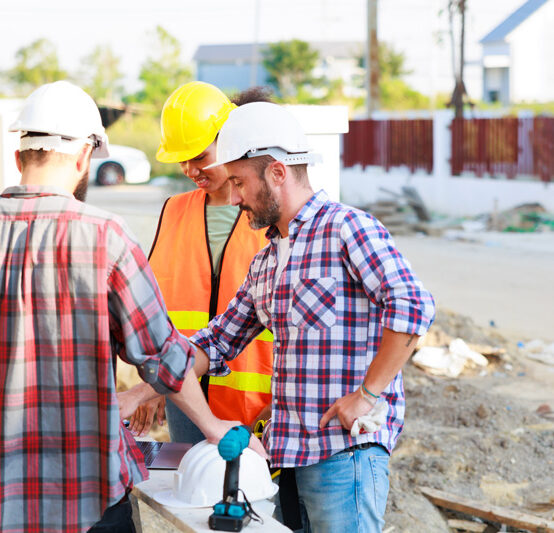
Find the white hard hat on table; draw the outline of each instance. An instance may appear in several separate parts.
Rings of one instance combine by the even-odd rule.
[[[206,167],[207,169],[225,164],[240,159],[245,156],[249,158],[269,155],[287,165],[313,164],[316,158],[309,148],[307,138],[301,126],[292,114],[284,107],[276,104],[265,102],[255,102],[240,106],[230,112],[229,117],[222,127],[217,140],[216,162]]]
[[[14,132],[21,131],[21,150],[30,149],[54,150],[63,153],[76,153],[85,142],[93,145],[92,157],[102,158],[108,156],[108,139],[103,126],[98,108],[92,98],[82,89],[67,81],[58,81],[43,85],[32,92],[25,101],[24,106],[17,120],[10,126],[9,131]],[[25,136],[28,133],[40,133],[45,135]]]
[[[175,475],[175,483],[172,491],[163,491],[154,495],[155,499],[163,504],[178,507],[210,507],[222,500],[226,463],[220,455],[217,446],[205,440],[192,447],[184,456]],[[258,454],[249,448],[245,448],[240,456],[239,487],[250,502],[267,499],[275,495],[279,488],[272,481],[267,462]]]

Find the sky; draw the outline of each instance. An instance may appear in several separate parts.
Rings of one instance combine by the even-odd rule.
[[[39,38],[46,38],[55,43],[62,68],[76,72],[82,59],[99,44],[109,44],[116,55],[120,57],[127,90],[137,90],[137,78],[141,64],[149,54],[152,44],[153,29],[159,24],[180,40],[184,62],[190,62],[197,47],[202,44],[244,43],[253,41],[268,42],[296,38],[308,41],[364,41],[366,36],[366,0],[155,0],[97,0],[89,3],[74,0],[0,0],[0,71],[13,67],[17,50]],[[449,91],[453,83],[445,13],[439,15],[448,0],[380,0],[378,6],[378,37],[406,55],[406,67],[413,72],[405,80],[425,94]],[[468,0],[466,58],[476,66],[466,68],[469,93],[480,91],[480,48],[478,41],[525,1],[523,0]]]

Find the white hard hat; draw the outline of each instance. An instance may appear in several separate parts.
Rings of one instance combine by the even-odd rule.
[[[285,108],[276,104],[265,102],[255,102],[240,106],[230,112],[229,117],[222,127],[217,140],[216,162],[204,168],[210,168],[228,163],[239,159],[245,156],[249,158],[269,155],[287,165],[311,164],[315,162],[314,154],[310,153],[307,138],[301,126],[292,114]]]
[[[221,501],[223,494],[223,487],[226,463],[220,455],[217,445],[211,444],[204,440],[192,447],[184,456],[175,475],[173,491],[163,491],[154,495],[155,499],[163,504],[179,507],[210,507]],[[249,448],[245,448],[240,457],[239,486],[250,502],[267,499],[276,494],[278,487],[272,481],[267,462],[258,454]],[[239,500],[242,499],[239,490]]]
[[[93,145],[93,157],[103,158],[108,156],[108,139],[101,121],[100,113],[93,99],[82,89],[67,81],[59,81],[43,85],[32,92],[25,101],[24,106],[17,120],[10,126],[9,131],[13,132],[18,131],[22,132],[21,149],[37,149],[54,150],[67,153],[74,153],[83,143],[87,142]],[[46,134],[42,136],[24,137],[26,132]]]

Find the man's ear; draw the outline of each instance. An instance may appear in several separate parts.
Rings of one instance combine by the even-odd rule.
[[[277,186],[281,186],[286,181],[287,173],[287,167],[282,162],[278,161],[273,161],[267,168],[269,172],[269,176],[273,184]]]
[[[15,159],[16,165],[20,173],[22,172],[22,168],[20,156],[20,151],[18,150],[16,150],[14,154],[15,155]]]
[[[76,162],[77,170],[80,172],[86,171],[89,165],[92,152],[92,148],[89,144],[85,144],[78,153],[78,157]]]

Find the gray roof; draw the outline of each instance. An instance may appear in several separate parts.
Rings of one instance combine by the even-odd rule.
[[[251,60],[253,49],[253,43],[246,43],[242,44],[228,44],[206,45],[199,45],[192,59],[197,62],[206,62],[223,63],[239,61],[243,61],[247,62]],[[363,52],[364,42],[329,42],[310,42],[310,47],[319,51],[321,57],[354,57]],[[268,45],[268,43],[258,43],[258,52],[261,53]]]
[[[515,11],[489,33],[479,41],[481,43],[488,43],[502,40],[525,20],[549,0],[529,0]]]

